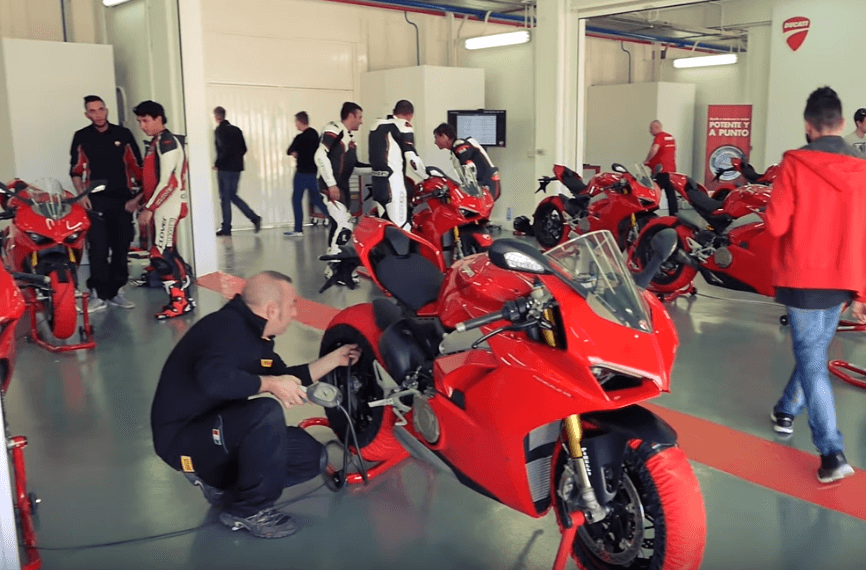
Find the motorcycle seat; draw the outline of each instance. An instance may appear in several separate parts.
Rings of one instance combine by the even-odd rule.
[[[392,294],[395,299],[414,313],[437,298],[444,276],[435,264],[419,253],[419,243],[397,227],[392,226],[385,229],[385,239],[375,247],[370,257],[376,277],[385,289]]]
[[[573,217],[578,217],[579,214],[584,211],[592,198],[587,195],[581,195],[565,200],[565,209],[568,214]]]

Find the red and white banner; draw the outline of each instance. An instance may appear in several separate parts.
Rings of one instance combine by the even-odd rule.
[[[721,175],[718,181],[714,181],[717,170],[731,167],[731,158],[738,158],[744,161],[748,161],[750,150],[750,142],[752,110],[752,105],[708,105],[708,114],[705,185],[710,192],[722,185],[739,184],[743,183],[740,172],[730,172]]]

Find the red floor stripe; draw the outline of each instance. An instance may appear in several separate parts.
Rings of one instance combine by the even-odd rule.
[[[671,424],[678,433],[679,442],[689,459],[774,491],[797,498],[821,507],[841,512],[866,521],[866,500],[862,491],[866,486],[866,472],[856,468],[854,476],[832,485],[821,485],[815,477],[819,462],[818,456],[686,414],[648,403],[647,407]],[[298,321],[312,327],[324,330],[333,317],[339,312],[336,308],[303,298],[298,298]],[[244,279],[219,272],[200,277],[197,284],[222,293],[227,299],[243,288]],[[799,429],[809,429],[804,419]],[[771,429],[768,417],[767,430]]]
[[[312,327],[324,330],[333,318],[339,311],[335,308],[300,297],[298,297],[298,314],[297,321]],[[199,286],[218,292],[226,299],[230,299],[243,290],[246,279],[218,271],[199,277],[196,282]]]
[[[679,443],[689,459],[783,494],[791,496],[825,508],[844,513],[862,520],[866,520],[866,503],[863,492],[866,487],[866,472],[855,468],[855,475],[836,483],[827,485],[817,482],[816,474],[820,461],[816,455],[735,430],[731,428],[679,412],[651,404],[645,405],[673,426],[679,437]],[[798,429],[809,429],[804,417]],[[771,429],[768,411],[767,430]]]

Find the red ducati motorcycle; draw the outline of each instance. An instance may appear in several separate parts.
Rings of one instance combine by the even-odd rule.
[[[494,199],[487,189],[479,185],[472,174],[466,172],[462,182],[456,182],[436,167],[427,167],[428,178],[418,183],[410,200],[412,231],[429,242],[441,248],[447,264],[475,253],[486,251],[493,241],[487,227],[494,204]]]
[[[19,180],[10,183],[11,188],[0,184],[4,212],[0,215],[0,219],[12,219],[12,223],[2,235],[2,250],[4,262],[16,272],[45,276],[50,281],[50,289],[24,288],[24,294],[30,316],[31,337],[38,345],[53,351],[64,351],[95,347],[86,303],[90,294],[77,292],[77,270],[83,254],[86,232],[91,225],[86,211],[76,202],[92,192],[104,190],[104,184],[94,181],[81,195],[75,196],[59,187],[41,189]],[[38,332],[36,314],[41,311],[53,335],[58,339],[67,339],[75,332],[78,321],[76,300],[79,295],[82,299],[83,325],[78,329],[81,343],[55,346],[42,339]]]
[[[730,167],[717,169],[714,181],[726,180],[732,173],[737,173],[743,177],[748,184],[754,184],[767,186],[771,186],[775,178],[780,167],[779,163],[772,165],[762,174],[757,173],[752,165],[738,158],[732,158]],[[728,194],[738,186],[726,185],[718,188],[712,195],[713,199],[724,200]]]
[[[555,179],[563,183],[572,195],[571,199],[559,194],[545,198],[537,207],[531,224],[526,216],[515,220],[515,230],[535,236],[542,248],[548,249],[565,242],[574,237],[571,233],[580,234],[603,229],[609,230],[616,237],[619,247],[624,250],[636,239],[640,231],[648,221],[654,218],[661,199],[661,190],[652,180],[650,171],[643,165],[636,165],[633,174],[616,162],[612,167],[613,172],[597,174],[586,185],[575,172],[559,164],[554,167],[555,178],[545,177],[539,179],[540,186],[536,192],[546,191],[547,185]]]
[[[668,390],[678,337],[671,320],[655,296],[639,290],[624,265],[619,249],[610,232],[590,232],[543,254],[526,242],[506,238],[493,243],[487,252],[458,260],[446,271],[438,247],[385,221],[365,217],[354,231],[354,251],[345,250],[344,262],[365,265],[376,284],[398,302],[382,299],[344,309],[329,323],[321,344],[322,355],[344,344],[358,343],[363,352],[358,364],[338,369],[308,390],[309,399],[326,407],[327,419],[313,419],[304,425],[328,425],[361,456],[361,475],[348,476],[349,483],[375,477],[408,456],[400,442],[449,467],[466,485],[528,516],[540,517],[553,509],[563,535],[553,568],[563,569],[570,555],[581,569],[657,568],[669,570],[697,569],[701,563],[706,531],[704,505],[696,479],[671,427],[639,404]],[[655,259],[660,264],[677,242],[671,230],[668,249]],[[364,468],[364,462],[379,462],[371,469]],[[335,476],[346,481],[345,470]]]
[[[12,436],[10,432],[5,405],[5,395],[11,379],[15,361],[15,333],[17,324],[25,309],[25,302],[24,298],[16,285],[16,281],[45,290],[51,288],[44,276],[28,274],[9,274],[0,264],[0,404],[4,421],[5,444],[12,467],[10,471],[13,478],[14,505],[20,529],[24,558],[21,570],[38,570],[42,564],[37,544],[33,515],[39,501],[33,493],[28,493],[24,455],[27,439],[23,436]]]
[[[684,294],[696,294],[693,279],[699,271],[708,283],[734,290],[747,291],[769,296],[774,293],[770,263],[772,239],[765,226],[765,209],[770,197],[770,188],[763,185],[748,185],[730,190],[723,200],[716,200],[699,191],[694,181],[689,180],[685,190],[695,210],[679,210],[676,215],[658,218],[648,223],[629,251],[629,261],[633,268],[641,270],[654,255],[652,240],[658,233],[668,228],[676,230],[678,237],[677,249],[661,266],[650,282],[649,289],[663,299],[671,299]]]

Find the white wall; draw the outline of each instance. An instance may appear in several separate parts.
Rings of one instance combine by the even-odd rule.
[[[64,188],[72,189],[69,173],[71,143],[74,132],[90,123],[84,116],[83,97],[90,94],[112,93],[114,82],[111,46],[3,38],[2,43],[2,57],[4,61],[6,90],[0,92],[0,115],[7,113],[13,160],[3,164],[5,178],[18,177],[30,181],[42,177],[56,178]],[[84,69],[80,64],[83,60],[90,63]]]
[[[769,161],[778,161],[784,151],[802,146],[804,142],[803,112],[808,95],[817,88],[830,85],[841,97],[848,133],[854,130],[853,113],[857,108],[866,106],[859,56],[866,52],[866,37],[858,25],[853,25],[852,16],[859,21],[865,13],[863,0],[841,0],[821,4],[800,0],[796,0],[776,7],[773,17],[769,97],[771,102],[767,122],[766,156]],[[805,41],[797,51],[790,50],[782,33],[782,22],[793,16],[804,16],[812,21]]]

